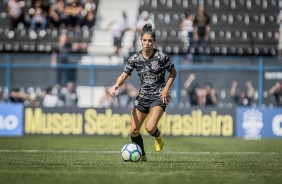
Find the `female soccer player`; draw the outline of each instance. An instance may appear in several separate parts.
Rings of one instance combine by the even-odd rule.
[[[141,161],[146,161],[147,159],[144,148],[143,139],[140,133],[140,129],[146,118],[145,128],[148,133],[154,137],[155,147],[156,151],[160,152],[163,147],[162,134],[157,125],[170,99],[169,90],[177,74],[174,65],[168,56],[162,52],[154,48],[155,39],[155,35],[151,24],[145,24],[142,30],[141,37],[142,50],[132,55],[128,60],[121,75],[118,77],[116,82],[112,88],[112,94],[115,94],[116,90],[121,86],[134,69],[136,69],[141,82],[139,93],[134,102],[135,106],[132,111],[131,118],[131,140],[140,146],[142,153]],[[165,74],[166,70],[170,73],[166,82],[165,78]]]

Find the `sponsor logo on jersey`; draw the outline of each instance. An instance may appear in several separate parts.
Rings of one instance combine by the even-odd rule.
[[[152,84],[156,82],[157,80],[157,75],[153,74],[154,73],[150,73],[148,74],[144,74],[141,76],[141,80],[145,83],[148,84]]]

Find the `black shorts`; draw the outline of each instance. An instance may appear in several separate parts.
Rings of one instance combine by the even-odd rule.
[[[136,108],[140,111],[144,113],[148,114],[150,109],[156,106],[160,106],[165,112],[166,106],[168,104],[164,104],[162,100],[162,98],[160,98],[153,100],[146,99],[139,97],[137,97],[134,102]]]

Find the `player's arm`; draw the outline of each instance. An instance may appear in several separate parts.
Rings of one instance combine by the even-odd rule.
[[[124,72],[122,72],[122,74],[118,77],[116,82],[112,88],[111,90],[111,94],[115,94],[116,90],[121,86],[129,75],[130,74],[128,74]]]
[[[162,92],[161,91],[162,100],[163,98],[163,103],[166,103],[164,104],[168,103],[169,99],[167,98],[170,98],[169,91],[171,86],[174,81],[174,80],[176,77],[177,73],[175,69],[176,68],[172,68],[169,75],[167,82]]]

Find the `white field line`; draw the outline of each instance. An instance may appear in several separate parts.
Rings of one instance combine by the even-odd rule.
[[[74,153],[89,154],[93,153],[98,154],[118,154],[121,152],[117,151],[104,151],[86,150],[0,150],[0,153]],[[161,154],[180,155],[282,155],[282,152],[167,152],[165,151]],[[146,153],[155,154],[159,154],[161,153],[152,152],[151,153],[150,151]]]

